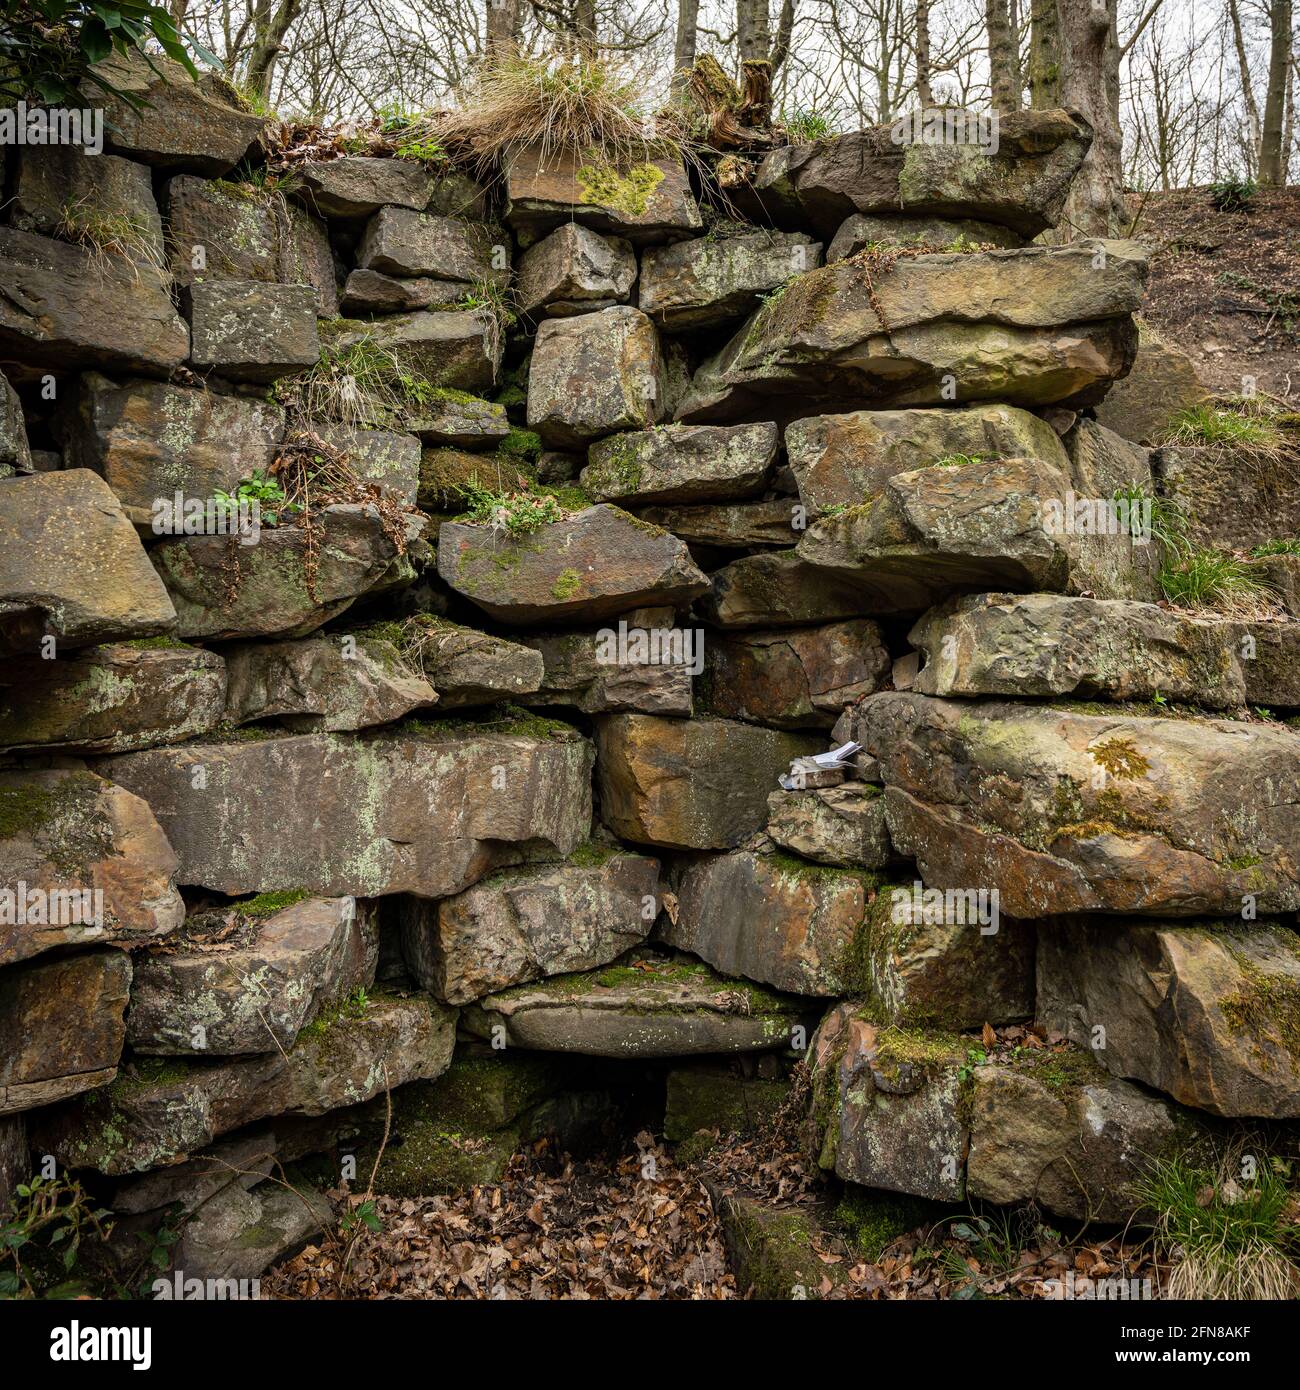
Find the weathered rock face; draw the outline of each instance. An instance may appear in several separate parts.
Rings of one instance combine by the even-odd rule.
[[[1134,242],[1106,241],[982,253],[924,255],[900,259],[874,276],[858,261],[837,262],[794,279],[782,295],[763,306],[720,352],[702,364],[675,415],[692,423],[733,417],[736,410],[773,409],[772,397],[796,395],[801,415],[810,402],[870,399],[881,407],[995,400],[1021,406],[1095,402],[1132,364],[1136,333],[1130,316],[1138,305],[1146,277],[1145,252]]]
[[[217,639],[305,635],[345,610],[357,596],[381,582],[399,553],[373,506],[333,506],[316,515],[314,567],[309,569],[307,529],[298,525],[263,527],[256,544],[240,545],[241,538],[221,535],[181,537],[165,540],[150,552],[158,574],[176,607],[178,636],[189,639]]]
[[[895,212],[872,214],[851,214],[840,224],[827,249],[826,262],[842,260],[859,253],[870,246],[891,245],[911,246],[922,245],[956,250],[959,245],[1004,248],[1014,248],[1024,244],[1024,238],[1008,228],[972,219],[942,217],[935,215],[901,215]]]
[[[709,624],[726,629],[820,624],[856,617],[870,605],[859,585],[801,560],[793,550],[741,557],[712,575],[712,592],[698,607]]]
[[[892,664],[878,626],[867,618],[821,627],[768,632],[748,632],[711,636],[705,647],[705,679],[710,711],[780,728],[831,728],[843,707],[877,690]]]
[[[589,857],[601,862],[509,869],[435,905],[411,901],[403,909],[402,947],[408,965],[419,984],[450,1004],[463,1004],[505,988],[554,975],[593,969],[614,959],[646,938],[659,911],[659,862],[650,858],[595,849]]]
[[[1300,625],[1292,621],[1264,621],[1222,624],[1226,640],[1229,630],[1233,630],[1234,650],[1239,659],[1247,704],[1269,708],[1294,708],[1300,705]]]
[[[855,507],[881,492],[895,475],[927,467],[942,459],[1035,459],[1069,473],[1066,451],[1054,429],[1027,411],[998,405],[941,410],[858,411],[840,415],[816,416],[791,423],[785,431],[785,442],[802,503],[813,516],[833,506]]]
[[[1090,592],[1106,597],[1154,598],[1157,547],[1124,528],[1111,533],[1079,533],[1063,517],[1072,491],[1070,479],[1055,466],[1028,459],[1005,459],[929,467],[895,475],[862,505],[821,519],[807,530],[796,549],[799,559],[860,586],[857,611],[881,614],[921,610],[956,592],[996,589]]]
[[[176,612],[113,492],[103,480],[85,469],[0,479],[0,651],[36,653],[44,637],[53,637],[59,647],[159,635],[175,626]]]
[[[316,1189],[300,1182],[290,1189],[277,1180],[265,1182],[250,1190],[237,1182],[229,1183],[187,1218],[174,1251],[174,1267],[185,1272],[186,1279],[252,1280],[333,1225],[334,1211],[330,1201]]]
[[[11,658],[0,670],[0,747],[40,748],[82,752],[119,752],[166,743],[176,743],[209,732],[224,716],[226,701],[226,666],[219,654],[159,639],[136,645],[128,643],[92,647],[55,661],[33,657]]]
[[[628,712],[689,717],[692,710],[693,652],[687,652],[682,640],[687,636],[698,643],[700,632],[681,634],[671,630],[672,612],[667,610],[667,623],[657,628],[629,623],[625,653],[619,654],[615,629],[608,629],[603,633],[564,633],[525,638],[525,644],[540,654],[544,668],[540,686],[534,694],[522,697],[525,705],[569,705],[587,713]]]
[[[332,1003],[373,982],[378,946],[376,930],[351,896],[337,899],[308,898],[265,917],[236,918],[233,932],[225,914],[215,913],[193,920],[164,948],[136,956],[127,1039],[136,1054],[219,1056],[260,1053],[292,1046],[300,1031]]]
[[[763,1128],[774,1116],[789,1093],[789,1086],[776,1067],[769,1069],[763,1065],[776,1059],[758,1058],[759,1067],[751,1066],[753,1059],[740,1058],[729,1063],[695,1062],[671,1068],[667,1073],[663,1136],[674,1143],[689,1138],[700,1130],[717,1130],[721,1134],[757,1132]]]
[[[680,506],[652,506],[638,510],[642,519],[671,531],[681,539],[692,544],[703,544],[726,549],[789,547],[800,537],[794,527],[800,505],[791,498],[777,498],[768,501]]]
[[[490,703],[513,699],[539,690],[543,677],[543,660],[530,646],[439,619],[425,619],[412,639],[410,661],[417,666],[432,685],[443,709]]]
[[[251,644],[230,648],[225,652],[228,683],[227,719],[234,725],[275,718],[297,732],[349,731],[399,720],[414,710],[434,705],[439,698],[428,681],[403,665],[395,645],[363,634],[307,638],[300,641]]]
[[[19,1184],[26,1183],[31,1174],[31,1159],[28,1148],[25,1120],[21,1114],[0,1117],[0,1200],[7,1204],[17,1195],[16,1189]]]
[[[171,501],[176,490],[188,498],[209,499],[218,490],[233,492],[236,484],[256,471],[268,472],[284,432],[284,411],[270,402],[139,380],[117,385],[95,372],[81,375],[73,404],[59,423],[68,466],[89,468],[102,475],[119,499],[128,517],[138,526],[149,526],[158,500]]]
[[[344,454],[347,464],[363,482],[375,483],[402,500],[407,506],[413,506],[417,498],[421,457],[420,440],[413,434],[384,429],[354,428],[326,421],[312,421],[310,429],[322,442]]]
[[[165,375],[187,359],[190,334],[176,312],[162,277],[155,268],[110,255],[98,257],[82,247],[2,226],[0,230],[0,280],[7,288],[0,310],[0,356],[8,363],[20,363],[23,376],[37,375],[44,367],[63,371],[84,367]]]
[[[596,721],[597,773],[602,821],[620,837],[639,843],[686,849],[732,849],[765,825],[767,797],[793,758],[822,751],[822,741],[802,735],[777,732],[721,719],[674,720],[636,714],[617,714]]]
[[[15,472],[33,472],[32,456],[26,431],[26,425],[20,398],[4,374],[0,371],[0,479],[11,476]]]
[[[116,1084],[78,1102],[41,1112],[38,1141],[64,1165],[93,1168],[111,1175],[124,1175],[180,1161],[221,1135],[271,1115],[318,1115],[367,1100],[384,1089],[439,1076],[449,1064],[454,1041],[455,1013],[425,996],[375,992],[360,1009],[343,1009],[301,1032],[292,1050],[253,1057],[203,1061],[143,1059],[124,1068]]]
[[[148,170],[142,163],[102,153],[90,159],[76,146],[48,146],[18,150],[9,221],[14,227],[46,236],[56,236],[77,230],[91,220],[112,219],[111,226],[129,228],[132,237],[156,262],[163,259],[163,229]]]
[[[702,965],[682,964],[649,955],[644,961],[587,976],[562,976],[546,983],[522,985],[477,1001],[462,1013],[462,1024],[479,1037],[504,1036],[507,1045],[547,1051],[630,1058],[747,1052],[788,1048],[797,1031],[807,1023],[807,1002],[774,995],[746,982],[720,977]]]
[[[1293,910],[1300,901],[1300,827],[1297,823],[1300,737],[1283,726],[1112,715],[993,702],[963,703],[888,692],[867,698],[849,718],[859,740],[881,762],[891,837],[900,854],[916,856],[921,878],[933,888],[998,888],[1003,912],[1017,918],[1090,911],[1182,916],[1209,913],[1237,916],[1247,903],[1260,913]]]
[[[510,432],[511,426],[503,406],[461,392],[443,391],[428,405],[422,407],[418,415],[406,417],[405,424],[427,444],[450,446],[464,450],[488,449],[505,439]]]
[[[816,863],[868,869],[883,868],[892,857],[884,813],[884,799],[878,786],[848,782],[837,786],[800,791],[772,791],[768,797],[767,835],[778,845]]]
[[[228,172],[244,158],[267,124],[267,119],[232,107],[214,84],[192,80],[179,65],[154,53],[148,60],[114,54],[95,68],[113,91],[135,97],[135,104],[118,95],[107,95],[97,84],[90,87],[94,102],[103,106],[105,140],[109,149],[154,167],[217,177]]]
[[[732,427],[674,426],[630,434],[620,434],[591,445],[588,464],[581,474],[581,485],[599,501],[674,502],[751,497],[763,490],[780,442],[775,425],[759,424]]]
[[[1245,549],[1300,533],[1300,502],[1295,488],[1262,478],[1257,467],[1245,466],[1236,450],[1212,446],[1178,446],[1161,447],[1150,456],[1161,495],[1180,507],[1188,519],[1188,536],[1196,545],[1230,550]]]
[[[1168,342],[1148,324],[1139,320],[1138,352],[1132,370],[1126,378],[1116,383],[1096,412],[1099,423],[1128,439],[1143,444],[1160,444],[1178,411],[1203,401],[1207,393],[1200,383],[1190,358],[1182,351]]]
[[[924,130],[894,138],[893,127],[886,126],[774,151],[761,163],[748,194],[781,225],[810,225],[827,237],[852,213],[925,213],[990,221],[1030,237],[1056,224],[1071,184],[1091,144],[1092,132],[1084,120],[1068,112],[1032,110],[1001,117],[996,144],[988,139],[927,141]],[[960,121],[975,113],[953,112]]]
[[[738,975],[800,995],[835,996],[860,989],[859,971],[869,887],[862,875],[806,865],[790,856],[770,856],[743,850],[698,861],[685,871],[678,886],[678,914],[659,930],[665,944],[693,953],[726,975]]]
[[[1185,1104],[1220,1115],[1290,1118],[1300,1113],[1300,1060],[1294,1028],[1296,999],[1300,998],[1300,939],[1290,927],[1260,923],[1227,928],[1092,922],[1054,925],[1040,933],[1038,1014],[1043,1022],[1093,1051],[1097,1061],[1112,1074],[1141,1081]]]
[[[385,206],[422,210],[430,204],[431,181],[423,165],[416,161],[358,156],[344,156],[338,159],[307,162],[295,168],[295,194],[322,215],[337,218],[369,217]]]
[[[0,970],[0,1114],[21,1111],[51,1103],[113,1081],[122,1051],[125,1031],[124,1016],[132,976],[130,958],[118,951],[101,951]]]
[[[576,222],[563,224],[523,254],[518,265],[517,294],[522,311],[529,316],[563,317],[604,309],[626,301],[637,278],[637,260],[630,244],[621,237],[603,237]]]
[[[399,278],[368,269],[357,269],[350,272],[345,283],[340,301],[340,309],[347,314],[401,314],[425,309],[452,310],[465,296],[465,285],[426,277]]]
[[[176,283],[185,287],[197,279],[237,279],[289,284],[310,284],[315,291],[317,312],[323,317],[334,317],[340,307],[326,228],[299,206],[287,204],[279,194],[265,193],[248,184],[225,184],[181,175],[169,181],[166,190],[169,242],[169,268]]]
[[[643,257],[639,290],[639,307],[667,332],[720,327],[747,315],[756,307],[761,296],[785,283],[791,277],[821,265],[821,244],[806,235],[763,231],[719,240],[699,239],[647,251]]]
[[[388,205],[380,209],[368,223],[357,252],[359,267],[395,276],[423,276],[463,285],[507,283],[509,276],[508,249],[500,229],[458,218],[444,217]]]
[[[562,224],[573,221],[601,232],[618,234],[639,245],[688,235],[702,225],[684,168],[674,160],[658,159],[616,167],[598,160],[588,161],[582,151],[558,150],[544,156],[538,147],[525,147],[508,161],[505,220],[525,246]]]
[[[496,385],[502,357],[502,338],[498,322],[490,312],[475,309],[458,312],[423,311],[391,316],[366,324],[363,330],[348,329],[334,337],[335,344],[342,349],[364,339],[372,340],[379,348],[389,351],[402,364],[437,387],[472,392],[485,391]]]
[[[199,370],[209,369],[235,380],[265,383],[313,366],[320,357],[320,343],[317,331],[317,295],[308,285],[267,284],[257,280],[235,279],[195,281],[187,290],[191,331],[190,361]]]
[[[592,441],[619,430],[645,429],[664,417],[668,380],[654,324],[637,309],[621,305],[564,319],[549,319],[540,325],[529,370],[527,415],[528,427],[538,432],[545,442],[557,448],[583,448]]]
[[[373,896],[401,892],[436,898],[461,891],[491,870],[535,850],[563,857],[585,838],[590,825],[591,745],[558,723],[543,735],[461,725],[345,737],[323,734],[204,744],[134,753],[106,760],[107,774],[148,800],[180,857],[179,880],[232,894],[300,887],[324,896]]]
[[[909,641],[926,655],[914,688],[926,695],[1074,696],[1079,698],[1145,701],[1156,695],[1218,709],[1242,705],[1247,687],[1241,625],[1185,615],[1152,604],[1044,594],[1016,595],[990,594],[951,600],[925,614],[909,635]]]
[[[438,568],[443,580],[495,618],[528,624],[589,620],[616,616],[643,603],[682,606],[707,591],[708,580],[691,560],[684,543],[612,506],[599,504],[515,540],[484,525],[447,523],[439,531]]]
[[[5,889],[0,917],[0,965],[20,961],[54,947],[104,943],[130,945],[169,935],[184,918],[184,905],[172,882],[177,858],[146,802],[85,770],[0,771],[0,809],[3,813],[0,847],[0,879]]]

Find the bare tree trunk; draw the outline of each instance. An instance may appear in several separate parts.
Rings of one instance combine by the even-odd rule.
[[[522,0],[487,0],[486,11],[485,54],[489,61],[506,56],[517,48],[522,30]]]
[[[916,81],[918,100],[922,108],[933,106],[930,30],[930,0],[915,0],[915,37]]]
[[[1290,66],[1292,31],[1292,0],[1272,0],[1269,8],[1270,28],[1270,55],[1268,80],[1259,156],[1259,178],[1262,183],[1278,186],[1285,183],[1286,171],[1282,154],[1284,145],[1283,130],[1286,101],[1287,75]]]
[[[771,46],[770,23],[767,0],[736,0],[737,40],[740,62],[747,60],[765,60],[769,58]]]
[[[699,0],[678,0],[677,21],[674,50],[674,71],[672,86],[675,95],[685,91],[689,72],[695,61],[697,47]]]
[[[1031,107],[1050,110],[1060,105],[1061,63],[1061,45],[1058,0],[1032,0],[1030,19],[1029,85]]]
[[[1250,148],[1257,153],[1260,143],[1261,135],[1261,124],[1259,110],[1254,94],[1244,40],[1238,0],[1229,0],[1229,13],[1233,34],[1233,41],[1239,69],[1240,79],[1247,116]],[[1253,171],[1248,168],[1245,172],[1249,174]]]
[[[271,0],[260,0],[254,12],[254,42],[245,77],[245,84],[249,90],[264,100],[269,100],[274,66],[288,32],[299,12],[301,0],[282,0],[278,8],[273,11]]]
[[[792,36],[797,0],[783,0],[781,11],[778,20],[777,33],[770,52],[771,64],[771,72],[773,79],[780,72],[789,54]]]
[[[999,112],[1011,112],[1019,108],[1018,42],[1012,22],[1008,0],[986,0],[986,20],[990,73],[991,101],[993,109]]]
[[[1120,51],[1116,33],[1117,0],[1057,0],[1057,29],[1060,59],[1056,103],[1079,112],[1092,124],[1095,138],[1073,187],[1067,205],[1067,215],[1076,231],[1086,236],[1109,236],[1129,221],[1122,186],[1122,141],[1118,118]]]

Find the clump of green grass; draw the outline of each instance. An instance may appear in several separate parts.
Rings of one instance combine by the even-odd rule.
[[[778,123],[783,126],[791,144],[806,144],[827,138],[833,133],[830,119],[821,113],[799,109],[788,111],[782,111]]]
[[[1240,1149],[1234,1149],[1214,1168],[1180,1155],[1153,1163],[1138,1192],[1143,1205],[1155,1213],[1155,1238],[1175,1260],[1164,1296],[1175,1299],[1290,1299],[1300,1294],[1300,1231],[1294,1219],[1295,1197],[1286,1182],[1286,1165],[1269,1159],[1247,1165]]]
[[[296,405],[304,417],[332,420],[351,427],[386,425],[403,413],[431,407],[438,399],[438,387],[426,377],[409,369],[393,351],[379,343],[371,333],[363,333],[360,337],[342,344],[326,342],[317,365],[302,375],[282,379],[275,387],[276,397],[283,403]]]
[[[981,456],[966,454],[948,454],[935,459],[932,466],[946,468],[957,468],[978,465],[983,461]]]
[[[1211,184],[1209,188],[1210,201],[1218,212],[1248,212],[1252,209],[1258,189],[1255,180],[1247,177],[1231,176]]]
[[[1284,452],[1284,442],[1281,431],[1269,414],[1259,410],[1243,409],[1237,404],[1208,402],[1186,408],[1175,415],[1165,436],[1165,443],[1209,446],[1245,450],[1257,456],[1275,457]]]
[[[1166,598],[1175,605],[1186,608],[1212,608],[1222,612],[1247,616],[1270,608],[1267,588],[1251,571],[1246,563],[1220,550],[1188,548],[1179,552],[1162,567],[1158,581]]]
[[[1187,547],[1188,518],[1180,504],[1174,500],[1157,495],[1146,482],[1135,482],[1116,489],[1111,496],[1113,501],[1126,504],[1129,518],[1130,531],[1136,534],[1135,520],[1141,518],[1149,512],[1150,535],[1169,551],[1183,552]]]
[[[1253,558],[1262,558],[1274,555],[1300,555],[1300,538],[1274,539],[1255,546],[1250,553]]]

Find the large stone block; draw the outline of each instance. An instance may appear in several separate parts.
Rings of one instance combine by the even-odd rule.
[[[8,967],[0,972],[0,1114],[34,1109],[113,1081],[123,1048],[126,1008],[132,972],[130,959],[120,951],[103,951]]]
[[[615,616],[643,604],[682,606],[707,591],[708,581],[694,563],[682,541],[609,505],[597,505],[515,539],[487,525],[448,522],[439,529],[438,566],[442,579],[496,619],[527,624],[592,620]]]
[[[585,838],[590,827],[592,746],[567,726],[553,723],[546,732],[512,732],[510,725],[449,724],[347,736],[316,734],[209,743],[123,755],[104,762],[109,776],[148,800],[180,857],[179,881],[233,894],[300,887],[323,896],[372,896],[403,892],[436,898],[462,891],[495,867],[517,862],[528,853],[563,857]]]
[[[581,485],[599,501],[620,500],[636,505],[653,502],[685,502],[752,497],[763,491],[780,443],[775,425],[757,424],[731,427],[701,426],[671,426],[606,438],[590,446],[588,466],[581,473]]]
[[[461,285],[488,284],[505,285],[509,280],[508,244],[500,227],[386,205],[368,223],[357,251],[357,267],[399,277],[426,277]]]
[[[0,480],[16,472],[25,473],[34,471],[21,399],[5,375],[0,371]]]
[[[683,647],[672,648],[673,630],[629,623],[625,651],[618,651],[615,629],[607,629],[605,634],[584,632],[552,634],[524,639],[542,658],[544,670],[539,690],[522,698],[526,705],[570,705],[586,713],[629,712],[690,717],[692,709],[692,660]]]
[[[543,678],[543,660],[529,646],[429,615],[420,615],[409,621],[401,637],[406,661],[429,681],[443,709],[493,703],[518,698],[538,690]]]
[[[1226,1117],[1295,1118],[1300,1112],[1300,1040],[1296,1036],[1297,1002],[1300,998],[1300,938],[1291,927],[1265,923],[1214,927],[1095,921],[1076,924],[1055,924],[1041,930],[1039,956],[1039,1018],[1093,1052],[1098,1062],[1111,1074],[1143,1082],[1182,1103]]]
[[[920,214],[910,215],[893,211],[871,214],[850,213],[840,225],[827,248],[826,261],[832,262],[848,258],[872,246],[890,245],[958,249],[958,245],[1011,248],[1025,244],[1025,238],[1008,228],[972,219]]]
[[[1300,905],[1300,734],[1281,725],[1079,712],[1068,708],[940,700],[917,694],[888,693],[871,696],[850,714],[849,733],[880,759],[891,838],[901,854],[916,856],[921,878],[931,887],[999,889],[1002,912],[1017,918],[1095,911],[1175,916],[1293,911]]]
[[[529,249],[520,259],[517,270],[517,296],[522,312],[533,317],[565,317],[607,308],[626,301],[637,278],[637,259],[629,243],[618,237],[604,237],[575,222],[564,224]]]
[[[0,651],[36,654],[44,637],[53,637],[59,648],[162,634],[176,625],[175,609],[114,493],[103,480],[87,470],[77,469],[0,480]]]
[[[8,220],[17,228],[47,236],[72,236],[92,225],[121,229],[125,237],[140,244],[133,248],[160,265],[163,258],[163,228],[148,168],[132,160],[105,154],[90,158],[77,146],[46,146],[19,150]]]
[[[638,301],[640,309],[668,332],[717,328],[749,314],[764,294],[777,289],[793,276],[821,265],[822,245],[803,233],[760,232],[734,237],[697,239],[647,251],[643,257]]]
[[[865,783],[847,782],[836,786],[798,791],[775,790],[769,794],[766,833],[776,844],[807,859],[834,866],[882,869],[892,857],[884,813],[884,799],[879,787]]]
[[[331,340],[341,350],[366,339],[391,354],[399,363],[434,386],[471,392],[487,391],[496,385],[501,365],[503,345],[500,324],[489,310],[421,311],[382,318],[357,329],[351,322]]]
[[[242,915],[240,907],[192,914],[182,931],[161,950],[147,951],[136,956],[127,1039],[134,1052],[141,1054],[215,1056],[254,1054],[291,1047],[302,1029],[357,988],[372,985],[378,953],[377,931],[352,897],[307,898],[268,915]]]
[[[412,900],[403,905],[402,948],[407,964],[420,984],[448,1003],[463,1004],[513,985],[604,965],[645,940],[659,911],[659,865],[655,859],[592,847],[571,864],[507,869],[457,895],[431,905]]]
[[[878,625],[867,618],[824,626],[768,632],[741,632],[711,635],[705,645],[704,687],[708,709],[715,713],[780,728],[831,728],[845,706],[877,690],[893,665]]]
[[[246,279],[194,281],[187,290],[191,331],[190,360],[198,370],[208,369],[235,380],[266,383],[314,366],[320,358],[320,342],[317,330],[317,296],[312,286],[271,284]]]
[[[1009,458],[1033,458],[1068,472],[1068,458],[1058,435],[1047,423],[1026,411],[999,404],[955,409],[869,410],[806,418],[791,423],[785,430],[785,443],[802,502],[811,516],[833,507],[855,507],[882,491],[893,476],[958,457],[994,460]]]
[[[117,752],[181,741],[210,732],[224,717],[226,702],[226,669],[220,654],[162,639],[146,639],[140,644],[122,643],[93,647],[53,661],[34,656],[11,659],[0,670],[0,747],[52,749],[90,753]]]
[[[307,205],[326,217],[348,219],[371,216],[385,206],[422,210],[430,204],[431,181],[425,166],[416,161],[386,158],[346,155],[336,159],[309,161],[295,167],[294,193]]]
[[[596,312],[541,323],[529,367],[527,425],[555,448],[582,448],[597,439],[620,430],[645,430],[666,414],[667,375],[654,324],[638,310],[622,305]]]
[[[720,504],[652,506],[640,509],[638,513],[644,521],[663,527],[690,544],[702,544],[724,549],[789,548],[797,541],[796,521],[802,520],[800,504],[794,499],[781,497],[765,501]]]
[[[699,604],[701,613],[710,624],[726,629],[755,628],[821,624],[857,617],[871,605],[859,584],[801,560],[794,549],[741,557],[712,574],[712,593]]]
[[[1236,449],[1219,446],[1177,446],[1162,447],[1152,453],[1151,460],[1160,495],[1179,507],[1188,520],[1187,535],[1198,546],[1226,550],[1248,550],[1271,541],[1290,538],[1300,534],[1300,491],[1290,484],[1286,470],[1259,463]]]
[[[783,733],[722,719],[670,719],[638,714],[616,714],[596,721],[597,773],[602,821],[620,837],[638,843],[685,849],[730,849],[765,826],[767,797],[793,758],[823,751],[823,740],[799,734]]]
[[[139,265],[114,254],[97,255],[84,247],[0,226],[0,281],[6,288],[0,307],[0,359],[21,365],[16,374],[30,379],[46,369],[65,372],[83,367],[167,375],[184,362],[189,353],[189,332],[175,309],[162,275],[150,265]]]
[[[1124,379],[1115,383],[1096,411],[1097,421],[1130,441],[1151,445],[1161,443],[1179,412],[1204,400],[1207,394],[1188,355],[1168,341],[1147,323],[1138,320],[1138,352],[1131,371]]]
[[[20,961],[52,948],[88,944],[138,945],[171,934],[184,919],[185,906],[173,883],[178,859],[145,800],[81,768],[0,772],[0,885],[0,965]]]

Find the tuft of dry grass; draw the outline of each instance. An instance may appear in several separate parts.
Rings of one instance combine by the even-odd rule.
[[[125,262],[133,268],[137,279],[141,268],[146,267],[170,280],[170,275],[160,247],[150,228],[127,214],[109,211],[98,204],[92,196],[87,195],[62,205],[55,233],[56,237],[82,247],[90,253],[92,259],[102,272],[110,270],[115,262]]]

